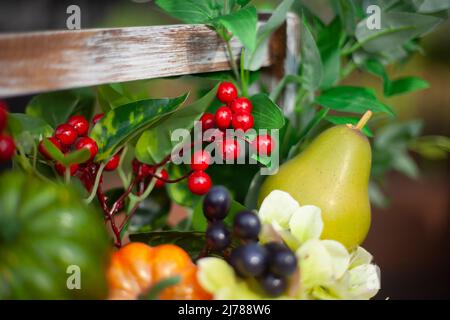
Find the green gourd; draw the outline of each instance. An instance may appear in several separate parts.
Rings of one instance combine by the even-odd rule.
[[[361,131],[372,114],[369,110],[361,119],[357,126],[347,125],[338,125],[324,131],[301,153],[284,164],[280,166],[278,173],[267,178],[261,188],[258,200],[259,205],[270,192],[276,189],[286,191],[302,205],[315,205],[321,208],[324,222],[324,229],[321,235],[322,239],[332,239],[341,242],[350,250],[363,242],[370,228],[371,214],[368,191],[368,187],[371,165],[371,151],[370,144],[367,138]]]
[[[42,181],[18,172],[0,175],[0,300],[5,299],[101,299],[106,297],[107,291],[105,273],[109,259],[111,248],[101,215],[83,203],[77,192],[66,186]],[[70,276],[76,276],[79,270],[81,288],[77,290],[77,282]]]

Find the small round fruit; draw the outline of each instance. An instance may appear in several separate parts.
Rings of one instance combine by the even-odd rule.
[[[191,192],[196,195],[203,195],[207,193],[211,189],[212,183],[211,179],[208,174],[202,171],[195,171],[189,176],[188,181],[188,187]]]
[[[143,164],[140,161],[135,158],[134,160],[133,158],[132,165],[132,169],[134,174],[137,175],[139,174],[141,164]]]
[[[78,136],[86,136],[89,130],[89,123],[87,119],[83,116],[79,115],[75,115],[70,118],[67,122],[67,124],[71,125],[77,132]]]
[[[214,220],[221,220],[225,218],[229,211],[231,206],[231,196],[229,192],[225,187],[221,186],[213,186],[209,191],[205,197],[203,203],[203,212],[206,218],[211,221]]]
[[[271,242],[264,245],[269,255],[269,270],[274,274],[281,277],[288,276],[292,274],[297,270],[298,264],[297,259],[294,253],[287,247],[283,244],[275,242]]]
[[[249,113],[240,112],[235,114],[234,114],[232,118],[232,125],[235,130],[242,129],[240,130],[246,131],[249,129],[253,128],[254,124],[254,120],[253,116]]]
[[[7,120],[8,117],[7,108],[6,102],[5,102],[2,100],[0,100],[0,133],[6,128]]]
[[[61,176],[65,176],[66,171],[66,167],[62,164],[58,162],[55,165],[55,169],[58,173]],[[73,176],[77,171],[79,167],[78,164],[73,164],[71,165],[70,166],[70,175]]]
[[[234,139],[225,138],[225,139],[217,141],[217,149],[221,152],[220,156],[225,160],[234,160],[238,158],[240,154],[240,150],[239,143]]]
[[[233,101],[233,100],[237,98],[238,94],[237,90],[234,84],[229,82],[222,82],[219,86],[217,92],[217,98],[223,103],[229,103]]]
[[[243,211],[238,213],[235,217],[233,226],[233,230],[236,236],[241,239],[250,240],[256,240],[261,230],[261,225],[260,221],[258,217],[254,212],[248,211]]]
[[[249,99],[242,97],[238,98],[237,98],[230,103],[230,105],[229,105],[233,113],[251,113],[253,108],[252,104]]]
[[[83,148],[85,148],[89,150],[91,156],[90,157],[89,161],[91,161],[94,159],[98,152],[98,147],[96,141],[88,137],[83,137],[79,139],[76,145],[76,149],[79,150],[80,150]]]
[[[211,161],[211,157],[208,151],[200,150],[194,153],[191,160],[191,169],[195,171],[203,171],[207,169],[208,168]]]
[[[104,114],[105,113],[99,113],[101,114],[97,114],[93,117],[92,121],[94,125],[103,118]]]
[[[14,141],[10,136],[0,134],[0,162],[5,162],[10,160],[13,156],[15,152],[16,148]]]
[[[48,160],[51,160],[52,158],[51,156],[46,149],[43,142],[45,141],[43,140],[41,140],[41,141],[38,148],[39,152],[42,156]],[[62,150],[61,144],[59,142],[55,137],[48,137],[50,138],[45,138],[47,139],[60,150]]]
[[[218,109],[217,110],[215,116],[215,121],[218,128],[222,130],[228,129],[232,121],[232,114],[231,109],[226,106],[223,106]]]
[[[230,263],[238,274],[243,277],[257,277],[263,274],[266,269],[267,263],[267,253],[266,249],[255,242],[251,242],[240,246],[233,250],[230,256]]]
[[[112,171],[116,170],[119,164],[120,159],[120,155],[121,154],[117,153],[109,160],[105,167],[105,170],[108,171]]]
[[[202,131],[205,131],[211,129],[215,127],[215,118],[214,114],[210,113],[204,113],[200,119],[200,121],[202,125]]]
[[[273,140],[270,135],[266,134],[267,135],[259,135],[251,144],[252,148],[260,155],[265,155],[270,156],[273,148]]]
[[[206,243],[207,247],[211,250],[218,251],[222,251],[226,249],[231,243],[230,234],[225,224],[221,221],[215,221],[209,225],[206,231]]]
[[[167,182],[163,181],[166,180],[170,177],[169,176],[168,173],[166,169],[163,169],[158,176],[160,178],[164,179],[164,180],[158,179],[157,180],[155,184],[155,188],[162,188],[165,184]],[[154,173],[155,171],[153,167],[145,164],[143,164],[143,172],[144,176],[146,176]]]
[[[76,131],[74,127],[68,124],[60,124],[56,129],[54,135],[59,141],[63,147],[68,147],[73,145],[78,137],[77,131]]]
[[[272,273],[268,273],[258,279],[261,286],[266,293],[270,296],[275,297],[280,295],[284,292],[286,291],[288,284],[287,280],[285,277],[281,277],[273,274]]]

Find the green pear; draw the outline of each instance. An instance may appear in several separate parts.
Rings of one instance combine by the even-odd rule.
[[[320,238],[337,240],[346,246],[350,251],[363,242],[369,230],[371,219],[371,212],[368,193],[368,188],[371,165],[371,152],[370,143],[361,130],[372,114],[369,110],[361,119],[357,126],[347,125],[341,125],[335,126],[323,132],[300,154],[280,166],[278,173],[267,178],[261,188],[258,200],[259,205],[270,192],[277,189],[287,192],[302,205],[315,205],[321,208],[325,227]]]

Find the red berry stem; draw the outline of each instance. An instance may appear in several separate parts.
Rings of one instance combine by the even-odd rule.
[[[171,184],[172,183],[176,183],[181,181],[189,177],[193,172],[192,170],[186,174],[176,179],[166,179],[159,176],[157,174],[149,173],[149,176],[151,176],[156,179],[164,182],[167,183]]]

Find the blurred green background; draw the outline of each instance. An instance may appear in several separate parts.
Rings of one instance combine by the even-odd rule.
[[[448,158],[436,161],[426,160],[414,155],[422,172],[417,180],[413,180],[397,173],[390,173],[384,184],[384,191],[390,197],[391,203],[386,209],[374,209],[372,229],[364,245],[375,257],[375,262],[381,266],[382,289],[376,298],[407,299],[450,298],[450,226],[449,193],[450,162]],[[0,2],[0,32],[15,32],[44,30],[65,29],[67,15],[65,10],[70,3],[80,5],[82,17],[82,28],[140,26],[178,23],[157,8],[151,1],[135,0],[82,1],[78,0],[17,0]],[[386,103],[394,107],[398,114],[399,121],[405,121],[416,118],[424,119],[423,135],[450,135],[450,23],[448,22],[423,39],[424,54],[418,54],[403,64],[389,69],[390,76],[417,75],[427,80],[431,84],[431,88],[411,94],[389,99]],[[145,82],[152,96],[174,96],[189,90],[195,91],[198,86],[197,80],[187,77],[174,80],[152,80]],[[354,71],[345,84],[367,85],[381,92],[381,82],[373,76]],[[306,0],[305,3],[325,21],[329,21],[333,15],[326,0]],[[6,100],[14,112],[22,111],[32,96],[10,98]],[[261,10],[269,10],[277,5],[278,1],[268,0],[254,1]]]

